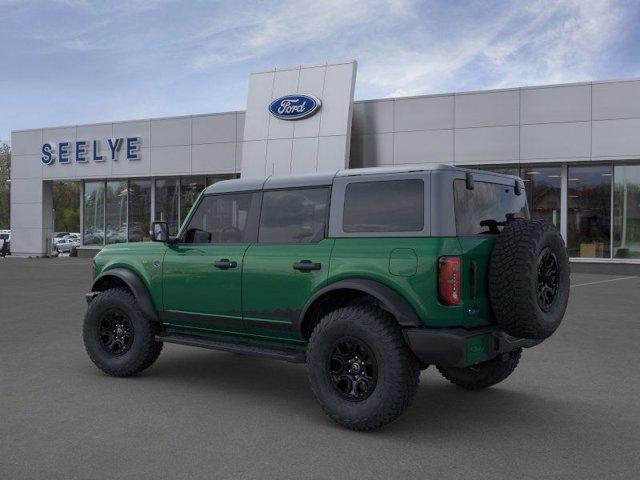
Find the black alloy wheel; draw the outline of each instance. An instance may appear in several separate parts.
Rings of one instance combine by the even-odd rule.
[[[85,348],[92,362],[101,370],[110,376],[123,377],[134,375],[151,366],[160,354],[163,344],[155,339],[162,326],[148,318],[143,314],[131,290],[116,287],[105,290],[95,295],[88,306],[83,325],[83,337]]]
[[[418,387],[420,372],[420,364],[405,342],[401,329],[392,315],[371,303],[360,302],[335,309],[326,313],[312,331],[307,350],[307,364],[312,392],[324,411],[339,424],[353,430],[367,431],[379,428],[398,418],[411,404]]]
[[[109,353],[114,356],[119,356],[125,354],[130,348],[133,342],[134,331],[133,324],[127,315],[120,311],[116,310],[109,310],[103,316],[99,324],[99,330],[100,342],[103,348]]]
[[[535,339],[545,339],[554,333],[562,321],[568,302],[570,290],[570,266],[567,251],[563,240],[556,227],[542,219],[532,220],[521,219],[506,222],[501,233],[496,237],[489,264],[489,293],[491,308],[498,325],[509,335],[520,338]]]
[[[361,401],[369,397],[375,388],[378,376],[378,367],[375,357],[369,347],[362,341],[353,337],[343,337],[336,342],[329,360],[329,372],[332,385],[343,398],[355,402]]]
[[[538,261],[537,284],[537,298],[539,307],[544,311],[548,311],[553,304],[557,296],[559,284],[558,281],[559,266],[557,257],[549,247],[545,247],[540,253]]]

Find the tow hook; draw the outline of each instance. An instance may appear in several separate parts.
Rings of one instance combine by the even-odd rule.
[[[90,292],[85,295],[85,299],[87,303],[88,306],[98,294],[99,295],[100,292]]]

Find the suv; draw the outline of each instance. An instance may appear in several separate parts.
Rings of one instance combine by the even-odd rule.
[[[554,332],[562,320],[569,296],[569,263],[562,238],[554,227],[540,220],[530,220],[521,178],[446,166],[413,166],[409,167],[347,170],[326,174],[221,181],[204,189],[175,238],[169,237],[167,223],[153,222],[151,243],[132,243],[106,246],[94,259],[94,278],[83,328],[85,347],[92,361],[105,373],[115,376],[132,376],[153,364],[165,343],[183,344],[307,364],[312,391],[324,410],[335,422],[355,430],[371,430],[394,420],[407,408],[416,394],[421,369],[433,364],[446,379],[465,389],[481,389],[502,381],[516,369],[523,348],[535,346]]]

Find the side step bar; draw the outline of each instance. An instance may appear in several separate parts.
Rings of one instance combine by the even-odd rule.
[[[306,357],[304,353],[291,349],[278,349],[239,343],[233,343],[218,341],[204,337],[180,334],[168,334],[166,335],[156,335],[156,341],[204,348],[224,351],[246,355],[266,357],[285,361],[293,363],[306,363]]]

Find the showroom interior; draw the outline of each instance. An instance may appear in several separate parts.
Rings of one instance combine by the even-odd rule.
[[[148,241],[150,221],[167,220],[174,235],[203,188],[217,181],[236,177],[298,174],[342,169],[429,163],[440,163],[518,175],[526,182],[526,193],[532,217],[547,219],[561,230],[573,262],[640,263],[640,134],[640,79],[553,85],[358,101],[353,99],[357,62],[347,61],[251,73],[246,111],[13,131],[11,214],[13,235],[12,250],[19,255],[47,254],[57,213],[52,186],[61,182],[78,186],[79,222],[83,247],[96,249],[111,243]],[[292,93],[313,94],[323,102],[315,116],[295,121],[279,120],[268,113],[269,104],[279,97]],[[43,159],[44,144],[58,151],[59,160],[48,166]],[[134,139],[140,155],[130,160],[127,139]],[[113,138],[125,141],[121,150],[110,152],[108,141]],[[61,145],[69,143],[69,157],[62,157]]]

